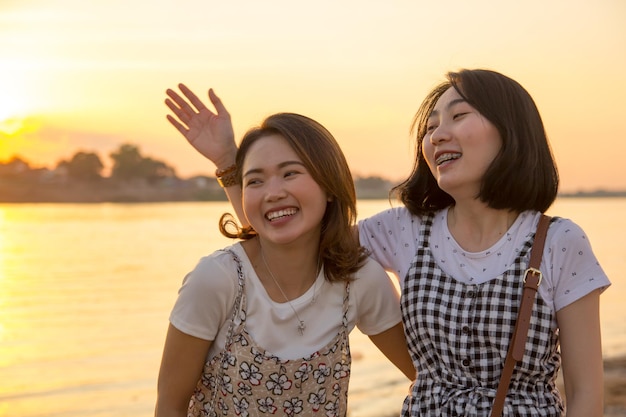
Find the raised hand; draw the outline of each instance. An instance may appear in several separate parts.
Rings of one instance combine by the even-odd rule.
[[[196,95],[187,87],[183,84],[177,85],[185,98],[181,97],[178,93],[170,89],[166,90],[167,97],[165,103],[176,117],[168,114],[167,119],[187,140],[198,152],[210,160],[219,168],[224,168],[234,163],[237,149],[234,139],[234,133],[230,115],[221,101],[211,88],[208,92],[209,99],[217,111],[215,113],[208,109]]]

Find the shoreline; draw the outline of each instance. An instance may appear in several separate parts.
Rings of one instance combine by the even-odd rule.
[[[604,417],[617,417],[626,415],[626,355],[604,359],[604,394],[605,404]]]

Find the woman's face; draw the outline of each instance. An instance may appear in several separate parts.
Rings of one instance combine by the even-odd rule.
[[[317,243],[320,237],[322,220],[325,213],[328,199],[324,190],[318,185],[294,150],[281,135],[273,134],[256,140],[249,148],[243,162],[242,177],[243,209],[250,224],[261,238],[276,244],[288,244],[303,239],[312,239]]]
[[[496,127],[465,101],[454,88],[450,87],[439,99],[428,119],[426,133],[422,142],[422,152],[427,163],[440,188],[454,198],[458,203],[460,199],[466,198],[475,199],[478,194],[485,172],[499,152],[502,145],[502,139]]]

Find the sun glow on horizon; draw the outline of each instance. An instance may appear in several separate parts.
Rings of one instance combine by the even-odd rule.
[[[33,134],[39,130],[40,123],[35,116],[24,116],[13,113],[3,113],[0,107],[0,115],[10,114],[7,118],[0,116],[0,162],[7,162],[15,157],[28,158],[29,154],[41,146],[36,144],[33,138]]]
[[[0,134],[8,136],[14,136],[24,128],[24,119],[20,117],[10,117],[6,118],[0,117]]]
[[[192,150],[165,119],[164,90],[184,81],[207,103],[206,90],[213,86],[231,113],[237,137],[273,112],[292,111],[311,116],[329,129],[339,141],[354,173],[401,179],[411,170],[414,150],[409,124],[422,98],[451,69],[484,67],[498,70],[520,82],[536,98],[559,164],[563,189],[625,188],[626,176],[613,174],[625,149],[621,138],[626,136],[620,102],[626,91],[621,75],[626,69],[626,57],[618,52],[626,46],[626,28],[620,18],[626,14],[626,1],[610,0],[592,3],[581,0],[530,0],[522,4],[481,0],[470,3],[458,0],[454,4],[408,0],[376,4],[322,0],[313,8],[281,0],[267,4],[244,0],[248,7],[226,2],[211,4],[197,0],[184,0],[185,7],[172,3],[153,5],[147,1],[97,0],[87,3],[77,0],[8,0],[0,4],[0,162],[18,156],[33,165],[50,167],[80,150],[97,153],[104,159],[124,142],[139,146],[143,154],[168,162],[182,177],[210,171],[212,165]],[[426,17],[445,14],[448,29],[441,32],[441,21]],[[602,138],[602,147],[588,139]],[[590,171],[579,169],[585,163]]]
[[[18,134],[22,131],[27,128],[26,121],[29,111],[28,112],[27,97],[23,94],[17,94],[17,86],[20,82],[14,79],[15,83],[9,84],[6,80],[0,84],[0,90],[4,92],[0,99],[0,139],[3,139],[7,136],[13,136]],[[4,77],[12,74],[0,74]]]

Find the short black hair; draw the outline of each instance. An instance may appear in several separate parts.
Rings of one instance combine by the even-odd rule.
[[[416,157],[412,172],[408,178],[393,189],[412,214],[419,214],[439,210],[454,204],[454,198],[440,189],[422,154],[422,142],[426,134],[427,120],[440,97],[450,88],[454,88],[466,101],[497,128],[502,140],[502,148],[485,173],[479,193],[476,197],[493,209],[507,209],[518,212],[529,210],[544,212],[553,204],[558,192],[559,180],[558,171],[550,147],[542,120],[536,105],[529,93],[516,81],[495,71],[480,69],[464,69],[457,72],[448,72],[446,81],[435,87],[422,102],[413,120],[412,130],[416,135]]]

